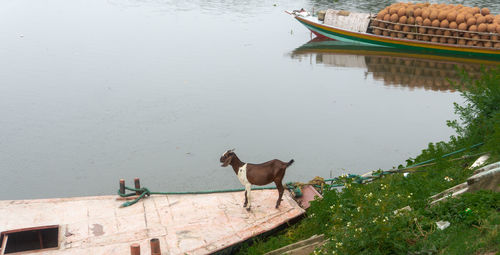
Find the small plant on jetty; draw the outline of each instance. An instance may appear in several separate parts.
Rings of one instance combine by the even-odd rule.
[[[334,189],[325,192],[323,199],[312,202],[304,220],[272,237],[256,241],[251,247],[243,247],[239,252],[243,254],[260,254],[309,237],[314,234],[324,234],[328,241],[321,247],[315,250],[315,254],[461,254],[494,254],[500,252],[500,193],[485,191],[465,194],[457,198],[452,198],[431,207],[429,205],[429,197],[465,181],[473,172],[468,168],[475,158],[464,158],[460,160],[451,160],[440,158],[446,153],[478,143],[484,143],[483,146],[457,154],[454,158],[459,158],[467,153],[480,153],[489,152],[493,161],[500,161],[500,67],[487,70],[483,70],[480,78],[474,81],[462,70],[462,81],[456,85],[465,99],[465,106],[454,105],[460,121],[449,121],[448,125],[456,130],[457,135],[451,137],[449,142],[432,143],[415,158],[407,161],[408,165],[436,158],[435,164],[420,168],[406,176],[401,173],[385,175],[373,182],[366,184],[359,184],[350,178],[341,178],[345,185],[342,191]],[[437,228],[436,221],[449,221],[451,226],[443,230]]]

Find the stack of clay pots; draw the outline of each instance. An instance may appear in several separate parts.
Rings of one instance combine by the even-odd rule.
[[[493,15],[488,8],[468,7],[462,5],[418,3],[395,3],[380,11],[372,22],[372,32],[377,35],[381,35],[393,37],[434,42],[439,43],[454,44],[481,47],[489,47],[500,48],[500,15]]]

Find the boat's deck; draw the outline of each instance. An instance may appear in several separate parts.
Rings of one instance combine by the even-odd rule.
[[[150,238],[159,238],[162,254],[205,254],[220,250],[274,228],[304,213],[303,209],[292,199],[286,190],[279,210],[274,208],[278,194],[277,190],[254,190],[252,194],[252,211],[248,212],[242,207],[243,199],[243,192],[192,195],[151,196],[127,208],[118,208],[123,201],[116,201],[117,196],[108,196],[11,201],[0,201],[0,232],[16,229],[48,225],[59,225],[59,249],[47,250],[42,254],[130,254],[130,244],[138,242],[141,246],[141,254],[150,254],[149,242]]]

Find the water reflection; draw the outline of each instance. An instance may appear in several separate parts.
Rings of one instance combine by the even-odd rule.
[[[478,77],[482,66],[488,67],[496,64],[500,64],[500,62],[456,58],[447,56],[426,55],[414,53],[410,53],[399,50],[373,46],[363,46],[328,40],[314,39],[296,49],[290,55],[292,58],[301,60],[308,59],[314,64],[321,64],[327,66],[357,68],[362,68],[366,70],[365,75],[371,74],[375,80],[383,81],[385,86],[404,87],[411,89],[422,88],[426,90],[441,91],[454,91],[454,88],[449,81],[456,82],[460,79],[456,68],[465,69],[471,77]]]

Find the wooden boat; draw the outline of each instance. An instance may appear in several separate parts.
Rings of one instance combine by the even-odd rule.
[[[303,10],[297,11],[287,12],[310,30],[317,36],[324,37],[344,42],[354,43],[360,45],[386,47],[429,54],[438,54],[469,58],[478,58],[496,60],[500,60],[500,48],[486,47],[469,46],[454,44],[439,43],[378,35],[373,34],[374,22],[381,22],[383,23],[396,24],[391,22],[376,19],[373,15],[361,13],[352,13],[344,11],[329,10],[334,17],[329,19],[325,17],[324,21],[320,21],[317,16],[314,16]],[[421,26],[420,25],[406,25],[416,28],[422,27],[425,28],[435,29],[435,27]],[[447,29],[447,30],[464,32],[456,29]],[[481,35],[490,33],[485,33],[473,32]],[[405,32],[389,30],[400,33],[405,33]]]
[[[162,254],[197,254],[230,253],[233,246],[276,228],[304,214],[305,211],[287,190],[283,196],[283,201],[278,209],[275,208],[277,189],[252,190],[253,207],[250,213],[243,208],[243,192],[230,192],[206,194],[166,195],[152,195],[131,206],[122,208],[120,206],[124,201],[116,196],[104,196],[48,199],[0,201],[0,254],[114,254],[131,254],[131,245],[139,244],[140,254],[151,254],[150,245],[151,239],[157,239]],[[303,196],[308,200],[300,202],[304,207],[317,193]],[[310,192],[316,192],[311,187]]]

